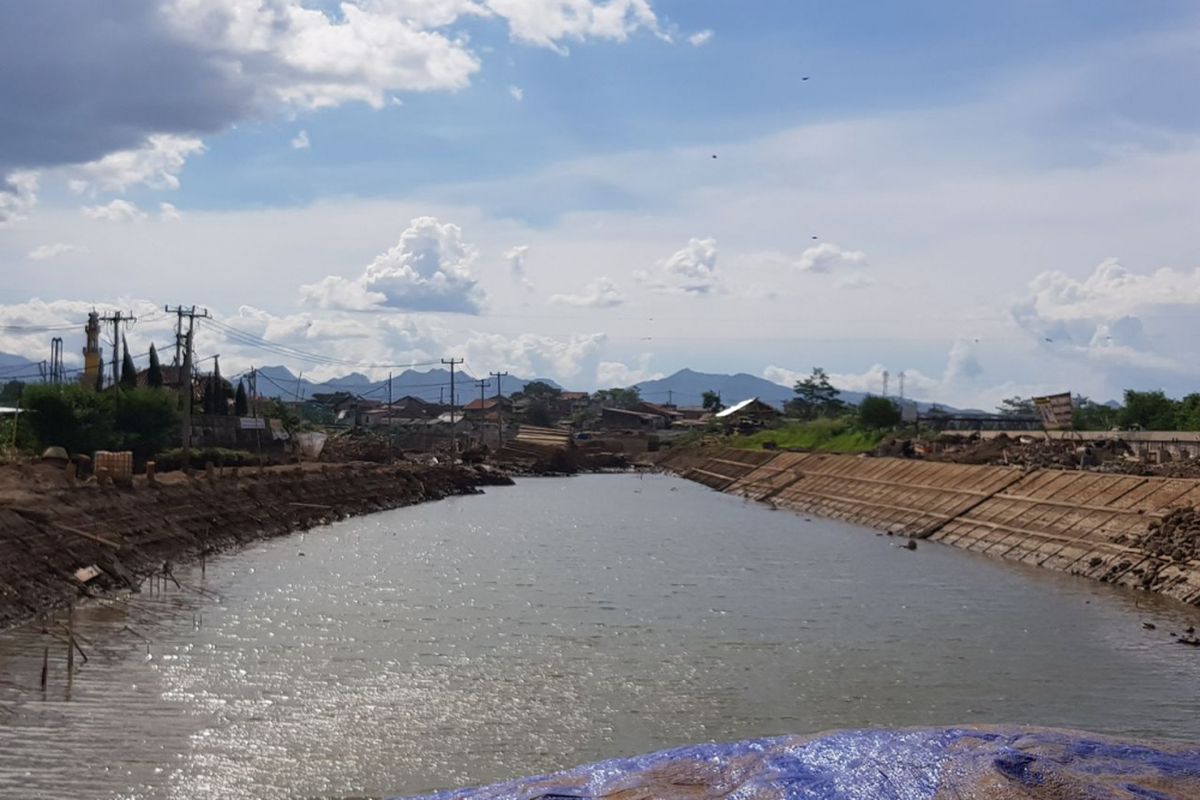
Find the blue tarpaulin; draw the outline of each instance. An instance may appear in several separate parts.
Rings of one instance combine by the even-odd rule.
[[[726,744],[695,745],[639,757],[607,761],[560,773],[474,789],[447,791],[420,800],[709,800],[1061,800],[1200,800],[1200,746],[1128,741],[1058,729],[964,728],[847,731],[807,737],[781,737]]]

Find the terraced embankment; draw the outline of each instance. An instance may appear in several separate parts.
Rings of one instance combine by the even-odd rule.
[[[139,477],[132,488],[101,487],[94,482],[74,486],[61,469],[43,465],[6,468],[0,479],[0,629],[67,604],[78,598],[123,589],[136,590],[146,575],[163,570],[164,562],[181,562],[256,539],[275,536],[334,520],[477,491],[479,486],[512,483],[504,473],[468,466],[407,464],[385,465],[356,463],[225,471],[191,478],[180,473],[167,474],[151,485]]]
[[[1200,480],[1145,477],[1056,470],[950,464],[886,458],[869,458],[813,453],[778,453],[695,447],[663,454],[656,465],[712,488],[799,512],[839,519],[915,538],[926,538],[989,555],[1157,592],[1193,605],[1200,605],[1200,564],[1195,543],[1200,541],[1200,524],[1182,533],[1174,529],[1170,544],[1158,533],[1174,509],[1200,507]],[[1179,547],[1181,534],[1191,546]]]

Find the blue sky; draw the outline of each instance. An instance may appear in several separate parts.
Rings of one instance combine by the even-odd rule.
[[[1002,396],[1071,389],[1106,399],[1129,387],[1192,391],[1200,283],[1194,238],[1200,158],[1195,90],[1200,12],[1185,2],[847,3],[689,0],[360,0],[340,5],[281,0],[53,0],[27,8],[0,35],[0,67],[18,78],[0,92],[9,113],[1,123],[0,261],[9,277],[0,294],[0,350],[44,357],[45,336],[28,328],[74,322],[85,308],[122,304],[147,311],[131,337],[166,340],[161,303],[207,304],[228,324],[282,344],[370,366],[463,354],[477,373],[504,368],[586,388],[640,380],[682,368],[752,372],[786,383],[819,363],[847,389],[876,390],[883,370],[907,371],[914,394],[957,404],[991,405]],[[236,368],[281,360],[209,331],[204,345]]]

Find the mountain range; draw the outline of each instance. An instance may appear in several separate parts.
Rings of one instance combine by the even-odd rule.
[[[644,400],[657,403],[672,403],[679,407],[701,406],[703,392],[716,391],[726,406],[754,396],[778,408],[795,396],[793,389],[747,373],[727,374],[700,372],[684,368],[669,376],[636,384]],[[291,400],[309,398],[318,393],[347,392],[370,399],[386,401],[388,397],[388,380],[374,380],[358,372],[325,381],[312,381],[282,365],[258,368],[257,392],[261,396]],[[450,372],[440,367],[423,372],[410,369],[393,376],[390,395],[395,400],[408,395],[430,402],[450,402]],[[24,380],[36,380],[38,364],[20,356],[0,353],[0,383],[18,375]],[[469,373],[456,370],[454,377],[456,403],[465,404],[479,396],[478,379]],[[550,379],[507,376],[502,379],[501,394],[508,395],[520,391],[531,381],[539,380],[560,388],[558,383]],[[866,395],[860,392],[842,391],[840,398],[850,404],[858,404]],[[494,378],[483,390],[487,397],[497,393]],[[931,408],[932,403],[918,402],[918,408],[924,412]],[[984,413],[973,411],[962,411],[944,406],[947,411],[965,413]]]

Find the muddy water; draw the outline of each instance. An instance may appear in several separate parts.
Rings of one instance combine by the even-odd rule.
[[[74,622],[90,659],[67,684],[64,645],[32,628],[0,635],[0,798],[339,798],[399,795],[544,771],[686,743],[850,727],[1004,722],[1079,727],[1107,733],[1200,739],[1200,651],[1174,644],[1169,634],[1200,623],[1200,613],[1171,603],[930,544],[913,553],[853,526],[772,512],[670,477],[599,476],[562,480],[532,480],[477,496],[389,512],[262,544],[177,574],[186,588],[78,610]],[[51,647],[48,690],[38,690],[43,650]]]

